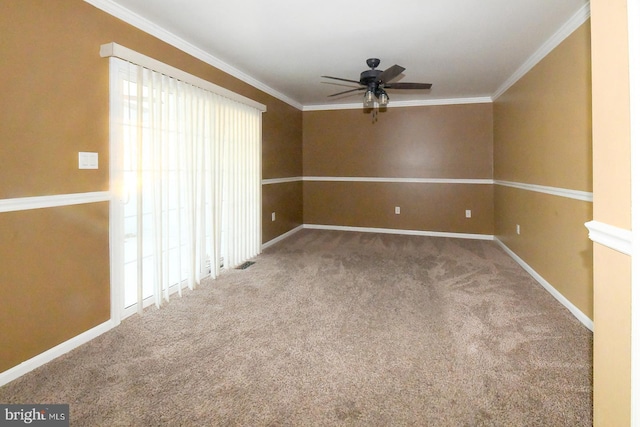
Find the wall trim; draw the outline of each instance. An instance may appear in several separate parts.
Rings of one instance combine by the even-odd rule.
[[[298,176],[296,177],[291,177],[267,179],[262,179],[262,185],[267,185],[301,181],[318,182],[368,182],[391,183],[414,183],[437,184],[459,184],[490,185],[492,184],[548,194],[556,196],[589,202],[593,202],[593,193],[584,191],[555,187],[501,180],[487,179],[447,178],[408,178],[386,177],[344,177],[322,176]]]
[[[498,88],[491,98],[495,101],[534,67],[538,63],[585,22],[588,20],[591,14],[590,9],[590,1],[582,7],[566,22],[544,43]]]
[[[531,191],[543,193],[552,195],[562,197],[584,201],[593,202],[593,193],[556,187],[544,186],[535,184],[531,184],[499,180],[494,180],[494,183],[498,185],[521,189]]]
[[[127,23],[149,34],[218,69],[296,108],[302,111],[302,104],[285,95],[221,60],[159,26],[111,0],[83,0],[108,14],[122,20]]]
[[[397,183],[414,183],[447,184],[480,184],[487,185],[494,184],[494,180],[490,179],[468,179],[464,178],[460,179],[454,178],[407,178],[385,177],[341,177],[319,176],[299,176],[293,177],[262,179],[262,185],[267,185],[301,181],[322,182],[374,182]]]
[[[303,225],[300,225],[295,228],[267,242],[262,245],[262,250],[263,250],[289,237],[294,234],[303,229]]]
[[[298,182],[303,180],[303,176],[297,176],[295,177],[276,178],[264,179],[262,181],[262,185],[266,185],[277,184],[292,182]]]
[[[494,239],[502,249],[509,255],[528,273],[546,290],[573,314],[583,325],[593,332],[593,321],[572,303],[545,279],[530,266],[497,237]]]
[[[589,237],[592,241],[603,245],[627,255],[632,255],[633,251],[633,235],[632,231],[613,226],[608,224],[593,220],[585,223],[585,225],[589,231]]]
[[[331,225],[308,224],[304,224],[302,228],[309,229],[327,230],[338,231],[347,231],[373,233],[392,234],[434,237],[443,237],[480,240],[494,240],[494,236],[485,234],[476,234],[432,231],[413,230],[397,229],[379,228],[363,227],[343,226]]]
[[[441,99],[408,100],[406,101],[390,101],[387,108],[406,107],[437,106],[446,105],[460,105],[467,104],[492,103],[493,101],[490,96],[483,96],[481,97],[445,98]],[[359,110],[363,108],[363,102],[357,103],[331,104],[321,104],[307,105],[303,106],[302,111],[320,111],[343,110],[349,110],[354,109]]]
[[[631,273],[631,400],[631,425],[636,426],[640,425],[640,286],[640,211],[637,207],[640,202],[640,80],[640,15],[640,0],[627,0],[628,41],[629,63],[629,99],[631,162],[631,226],[632,234]]]
[[[116,326],[115,322],[109,320],[70,339],[11,368],[4,372],[0,373],[0,387],[59,357],[101,335]]]
[[[265,84],[163,28],[111,0],[83,0],[108,14],[121,20],[177,48],[234,77],[302,111],[317,111],[351,109],[361,109],[363,103],[311,105],[304,105]],[[405,107],[460,104],[493,102],[528,72],[541,60],[590,17],[590,4],[588,3],[579,10],[541,46],[490,96],[473,97],[446,99],[434,99],[390,102],[389,107]]]
[[[0,199],[0,212],[8,212],[29,210],[33,209],[48,208],[81,204],[111,201],[111,194],[107,191],[93,192],[41,196],[4,199]]]
[[[305,176],[301,178],[303,181],[324,182],[373,182],[396,183],[416,183],[439,184],[482,184],[486,185],[495,183],[492,179],[466,179],[444,178],[405,178],[383,177],[335,177],[313,176]]]

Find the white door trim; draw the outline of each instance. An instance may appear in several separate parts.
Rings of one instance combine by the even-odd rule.
[[[631,426],[640,426],[640,209],[636,208],[640,203],[640,65],[640,0],[627,0],[628,26],[629,72],[630,98],[630,132],[631,154],[631,232],[632,236],[631,249],[631,269],[632,273],[631,286],[631,420]]]

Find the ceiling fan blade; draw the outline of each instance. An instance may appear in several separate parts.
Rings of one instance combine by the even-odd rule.
[[[328,96],[331,97],[332,97],[340,95],[357,91],[365,90],[367,88],[361,87],[363,88],[356,88],[349,90],[337,93]]]
[[[341,78],[329,76],[322,76],[320,77],[325,78],[337,80],[354,83],[359,84],[361,83],[358,81]]]
[[[396,64],[390,67],[381,73],[378,79],[378,81],[382,83],[386,83],[393,79],[402,73],[405,69],[405,68],[400,66]]]
[[[433,84],[427,83],[413,83],[403,82],[399,82],[397,83],[388,83],[384,85],[384,88],[395,89],[431,89],[432,85]]]

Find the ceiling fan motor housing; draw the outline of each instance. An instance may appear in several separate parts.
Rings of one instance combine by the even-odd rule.
[[[381,70],[370,69],[372,70],[367,70],[362,72],[360,75],[360,84],[367,86],[378,81],[378,78],[382,72]]]
[[[372,69],[363,71],[360,75],[360,84],[367,86],[374,91],[377,85],[376,83],[379,79],[378,78],[383,71],[374,69],[380,64],[380,59],[376,58],[370,58],[366,60],[366,64]]]

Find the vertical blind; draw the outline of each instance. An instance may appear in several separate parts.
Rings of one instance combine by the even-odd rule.
[[[206,275],[217,276],[222,266],[232,268],[260,253],[261,179],[261,110],[173,77],[115,57],[111,57],[111,176],[112,190],[116,196],[112,205],[112,259],[114,279],[122,283],[123,308],[134,307],[140,312],[148,300],[159,306],[175,291],[181,293],[183,287],[193,288]]]

